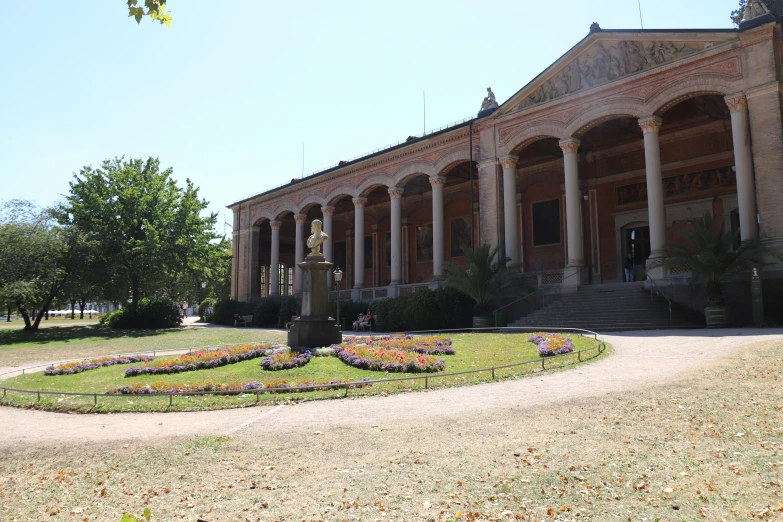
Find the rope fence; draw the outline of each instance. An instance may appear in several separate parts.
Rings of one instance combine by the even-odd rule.
[[[4,401],[9,392],[36,395],[39,404],[43,395],[50,395],[93,398],[93,406],[97,406],[99,397],[110,398],[148,398],[169,397],[169,407],[173,406],[173,397],[184,396],[224,396],[244,394],[255,395],[255,402],[258,403],[262,394],[269,393],[296,393],[323,390],[335,390],[344,389],[347,397],[350,389],[367,387],[373,385],[409,381],[424,381],[424,389],[429,389],[431,380],[488,372],[492,380],[496,380],[496,371],[531,365],[540,365],[542,372],[546,370],[546,361],[553,361],[575,355],[581,363],[584,359],[583,354],[597,351],[594,357],[601,355],[606,347],[605,341],[596,333],[586,330],[571,328],[547,328],[547,332],[570,332],[585,337],[594,337],[595,342],[592,346],[568,353],[543,357],[538,360],[534,360],[450,373],[435,373],[403,377],[295,386],[252,389],[223,390],[191,392],[162,392],[139,394],[122,394],[70,392],[18,389],[1,386]],[[479,328],[407,332],[405,334],[462,333],[470,333],[484,330],[495,333],[520,333],[543,330],[526,327],[506,327],[504,328]],[[158,351],[134,352],[134,354],[159,352]],[[0,375],[19,372],[17,370]]]

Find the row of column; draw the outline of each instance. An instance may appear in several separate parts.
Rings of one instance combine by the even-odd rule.
[[[747,102],[744,94],[725,97],[731,116],[741,235],[743,241],[752,241],[758,239],[757,210],[755,196],[755,186],[750,143]],[[651,254],[650,259],[666,257],[666,241],[665,214],[659,136],[662,119],[656,115],[638,119],[643,132],[647,188]],[[570,137],[558,141],[564,156],[567,243],[568,257],[566,269],[578,270],[585,265],[581,222],[582,216],[577,153],[581,140]],[[503,172],[505,243],[506,255],[514,263],[519,262],[519,228],[516,209],[516,168],[518,156],[509,155],[499,159]]]
[[[432,189],[433,251],[433,274],[436,279],[442,278],[445,247],[445,230],[443,189],[446,181],[446,177],[434,176],[429,178]],[[402,212],[401,199],[405,189],[399,187],[392,187],[388,189],[390,199],[391,215],[391,281],[390,286],[395,287],[403,283],[402,228]],[[352,199],[354,207],[354,229],[363,233],[358,234],[354,243],[354,289],[358,290],[364,287],[364,232],[365,227],[364,210],[368,198],[358,197]],[[270,295],[280,295],[279,278],[277,269],[279,265],[280,237],[281,221],[269,221],[272,232],[271,243],[271,256]],[[294,287],[295,292],[301,292],[302,274],[298,264],[304,261],[305,251],[305,236],[304,225],[307,219],[307,215],[299,214],[294,216],[296,225],[295,244],[295,253],[296,273]],[[333,224],[334,206],[322,206],[323,230],[329,237],[322,247],[326,261],[334,262],[333,235]],[[331,289],[333,282],[330,276],[329,283]]]

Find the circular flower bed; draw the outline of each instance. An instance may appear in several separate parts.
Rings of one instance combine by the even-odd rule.
[[[548,356],[560,355],[570,353],[574,350],[574,345],[571,339],[563,335],[550,333],[538,332],[531,336],[528,341],[538,346],[539,355],[543,357]]]
[[[126,378],[142,375],[173,374],[183,372],[215,368],[255,358],[262,357],[269,354],[273,348],[269,343],[259,343],[255,344],[241,345],[208,351],[197,351],[170,359],[160,359],[146,365],[145,367],[132,367],[127,369],[125,373]]]
[[[311,360],[311,354],[308,350],[298,353],[289,349],[284,349],[275,352],[261,360],[261,365],[265,370],[276,371],[302,367],[306,365]]]
[[[408,351],[426,355],[454,355],[456,351],[451,347],[452,342],[450,338],[435,336],[419,337],[411,335],[388,335],[372,337],[365,342],[369,346]]]
[[[209,392],[225,392],[226,395],[253,392],[259,391],[263,393],[285,393],[292,390],[304,392],[309,391],[340,389],[345,388],[345,383],[350,382],[349,388],[362,388],[372,386],[366,378],[356,382],[348,380],[342,381],[332,381],[291,383],[284,380],[274,381],[267,383],[254,382],[244,383],[239,382],[229,383],[208,382],[192,384],[176,384],[161,382],[149,384],[142,384],[136,383],[111,389],[106,393],[120,395],[178,394],[199,394]]]
[[[152,361],[155,357],[143,355],[127,355],[129,356],[106,357],[70,362],[54,366],[47,367],[44,371],[44,375],[50,376],[61,375],[70,375],[98,368],[120,364],[136,363]]]
[[[433,373],[445,370],[445,361],[436,359],[435,357],[404,350],[396,350],[382,347],[376,348],[368,344],[352,344],[348,345],[333,345],[338,357],[347,364],[356,368],[393,373]]]

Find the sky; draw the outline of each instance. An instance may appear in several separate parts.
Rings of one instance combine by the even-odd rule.
[[[171,28],[144,19],[140,25],[128,16],[124,0],[89,2],[19,2],[0,0],[0,201],[19,197],[47,207],[63,197],[74,174],[86,165],[99,166],[104,159],[158,156],[163,167],[171,167],[178,182],[190,178],[219,217],[217,228],[222,234],[224,213],[231,223],[229,204],[252,195],[401,140],[424,131],[423,92],[426,96],[426,130],[431,130],[476,114],[489,86],[501,104],[587,35],[592,21],[607,29],[633,29],[641,27],[638,0],[563,0],[546,2],[525,0],[400,0],[393,2],[232,0],[168,0],[168,7],[174,18]],[[644,28],[727,28],[738,0],[640,0]]]

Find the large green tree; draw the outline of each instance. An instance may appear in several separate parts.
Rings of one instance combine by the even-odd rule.
[[[198,197],[198,190],[188,178],[181,189],[172,177],[172,168],[161,171],[158,159],[131,159],[117,158],[104,161],[100,168],[85,167],[74,176],[66,202],[58,207],[57,213],[60,223],[75,227],[89,235],[99,244],[97,256],[103,274],[100,280],[104,295],[130,296],[135,306],[143,295],[151,297],[165,295],[175,298],[181,297],[180,284],[205,270],[217,236],[213,230],[217,214],[201,215],[209,203]]]
[[[783,16],[783,0],[764,0],[764,3],[775,16]],[[742,20],[745,6],[748,4],[748,0],[740,0],[738,9],[731,12],[732,21],[738,26]]]
[[[27,201],[14,200],[3,204],[0,213],[0,297],[5,307],[15,307],[25,320],[24,331],[34,331],[38,329],[41,320],[79,265],[83,252],[89,248],[89,239],[73,227],[58,226],[53,219],[51,211],[39,209]],[[34,309],[38,311],[37,317],[31,320],[31,313]]]

